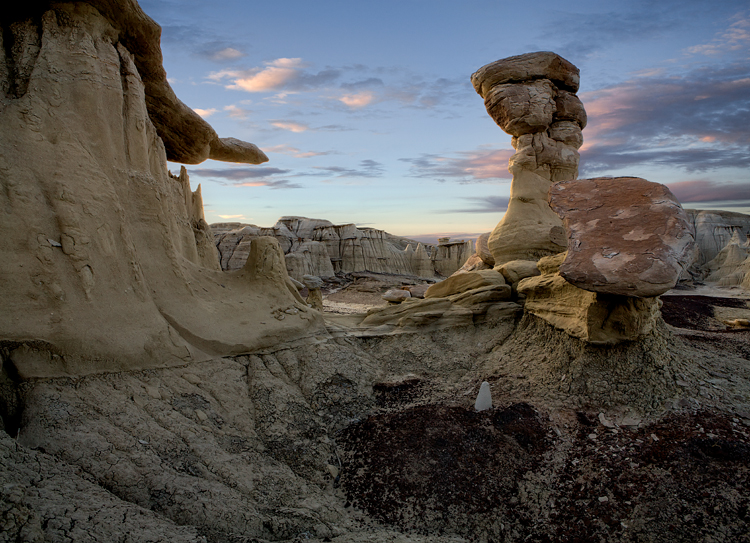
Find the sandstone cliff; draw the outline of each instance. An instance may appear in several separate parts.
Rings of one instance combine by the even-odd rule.
[[[167,84],[159,48],[159,27],[132,0],[121,2],[38,3],[6,13],[0,30],[6,47],[0,49],[0,229],[4,233],[0,242],[0,339],[7,356],[23,378],[181,364],[219,354],[237,353],[307,335],[321,323],[288,287],[284,267],[273,263],[275,248],[260,242],[257,261],[231,275],[221,271],[209,227],[203,218],[200,189],[192,194],[184,169],[176,178],[167,169],[167,159],[193,163],[209,157],[257,163],[266,159],[253,145],[234,140],[224,144],[210,127],[176,98]],[[290,314],[283,323],[276,318],[288,310]],[[228,321],[242,326],[223,326]]]
[[[418,276],[424,278],[447,277],[460,268],[473,253],[472,241],[452,241],[448,238],[441,238],[438,245],[426,245],[373,228],[360,228],[353,224],[336,225],[326,220],[289,216],[284,216],[271,228],[235,223],[219,223],[211,225],[223,270],[233,270],[242,266],[252,239],[258,236],[275,236],[284,252],[289,275],[301,282],[303,274],[329,277],[337,273],[368,272]]]

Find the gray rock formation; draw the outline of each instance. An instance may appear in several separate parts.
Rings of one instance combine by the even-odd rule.
[[[735,233],[740,236],[740,240],[746,240],[750,235],[750,215],[728,211],[712,210],[703,210],[685,209],[688,219],[693,225],[696,235],[696,245],[699,249],[699,253],[696,258],[696,262],[700,267],[715,258],[718,254],[732,239]]]
[[[418,276],[431,279],[437,275],[448,276],[460,268],[473,252],[472,241],[461,241],[451,242],[449,238],[441,239],[437,246],[425,245],[410,239],[396,236],[375,228],[360,228],[353,224],[337,225],[325,220],[289,216],[281,218],[271,229],[237,223],[220,223],[211,225],[223,270],[233,270],[243,266],[252,238],[265,235],[276,237],[284,251],[289,275],[299,281],[304,273],[328,278],[336,273],[369,272]]]

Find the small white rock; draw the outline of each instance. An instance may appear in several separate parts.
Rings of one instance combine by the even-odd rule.
[[[492,408],[492,402],[490,386],[488,382],[485,381],[481,383],[480,389],[475,402],[475,409],[478,411],[483,411]]]
[[[603,412],[600,412],[598,416],[600,423],[604,426],[608,428],[614,428],[615,424],[606,418],[606,417]]]

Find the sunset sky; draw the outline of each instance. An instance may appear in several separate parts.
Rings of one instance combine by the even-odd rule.
[[[631,1],[506,2],[477,0],[319,1],[248,2],[224,0],[140,0],[141,7],[163,28],[162,49],[169,79],[177,95],[212,124],[221,137],[235,137],[258,144],[271,160],[255,167],[208,161],[187,168],[194,188],[201,183],[207,222],[242,222],[271,227],[281,215],[298,215],[379,228],[395,234],[433,241],[440,234],[461,238],[491,230],[503,215],[509,196],[511,140],[490,118],[470,82],[470,75],[482,65],[512,55],[549,49],[561,55],[581,69],[580,97],[589,115],[581,155],[581,177],[632,175],[669,185],[685,207],[750,212],[750,9],[746,1]]]

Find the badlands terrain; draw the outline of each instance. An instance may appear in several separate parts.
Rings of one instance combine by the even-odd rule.
[[[474,241],[446,240],[427,246],[377,230],[301,217],[282,217],[275,226],[205,223],[200,189],[192,193],[186,171],[170,174],[166,161],[192,165],[211,159],[254,164],[268,160],[256,145],[220,135],[173,94],[162,65],[158,26],[132,1],[32,2],[5,12],[0,20],[4,48],[0,48],[0,356],[0,542],[283,542],[750,541],[750,217],[732,212],[685,210],[665,186],[635,177],[577,179],[586,112],[578,96],[579,70],[553,52],[528,53],[482,66],[470,77],[491,118],[513,139],[509,209],[494,230]],[[493,407],[477,411],[475,401],[484,381]]]

